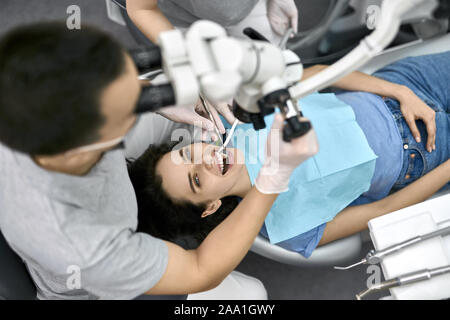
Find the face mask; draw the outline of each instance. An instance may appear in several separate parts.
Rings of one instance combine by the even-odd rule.
[[[65,153],[66,156],[71,156],[77,154],[85,153],[95,151],[112,147],[120,144],[124,142],[125,136],[123,136],[104,142],[96,143],[76,148]]]
[[[140,116],[139,118],[138,116],[133,126],[128,132],[125,136],[121,136],[111,140],[103,142],[96,143],[84,146],[79,147],[71,150],[65,153],[66,156],[71,156],[77,154],[85,153],[104,149],[110,148],[114,146],[120,147],[122,149],[126,148],[125,147],[125,143],[124,143],[127,137],[132,136],[132,135],[136,128],[140,120]]]

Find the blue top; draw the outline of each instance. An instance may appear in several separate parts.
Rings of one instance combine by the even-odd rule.
[[[317,94],[312,96],[326,98],[321,102],[308,99],[312,103],[316,102],[315,109],[326,101],[333,103],[335,111],[344,112],[343,102],[349,104],[360,127],[365,135],[366,140],[378,158],[373,167],[373,174],[362,173],[362,170],[370,170],[370,161],[360,166],[353,162],[355,174],[361,176],[352,179],[352,189],[356,190],[352,199],[341,208],[329,216],[330,220],[340,211],[351,202],[355,200],[352,204],[366,203],[383,197],[388,194],[397,177],[401,168],[402,148],[398,130],[392,116],[381,98],[375,95],[360,92],[338,94],[339,100],[333,100],[334,95]],[[277,243],[281,247],[297,252],[306,257],[310,256],[321,239],[326,223],[322,223]],[[322,142],[320,125],[311,116],[307,97],[300,101],[303,112],[312,120],[318,134],[321,151],[324,146]],[[348,156],[348,146],[343,145],[342,141],[337,145],[341,148],[333,148],[334,157],[339,157],[338,152],[346,159],[353,158]],[[279,196],[275,204],[284,203],[298,212],[299,208],[293,200],[283,201],[282,196],[287,193]],[[335,122],[341,117],[330,110],[324,110],[323,115],[327,116]],[[248,169],[253,181],[257,174],[258,170],[254,170],[256,166],[249,164]],[[265,224],[260,233],[267,238],[270,238]],[[331,177],[336,180],[341,183],[346,180],[338,174]],[[352,127],[351,131],[357,132],[358,130],[348,122],[345,126]],[[266,118],[267,128],[270,128],[271,120]],[[365,149],[363,141],[359,141],[360,148]],[[290,182],[298,183],[297,179],[293,177]],[[370,179],[370,184],[365,186],[366,179]],[[251,153],[256,154],[255,150],[250,149]],[[305,167],[306,162],[299,167]],[[336,168],[329,168],[336,172]],[[267,133],[267,129],[262,131]],[[392,167],[392,163],[397,164]],[[342,175],[345,171],[340,173]]]
[[[356,120],[364,132],[370,146],[378,156],[376,163],[375,172],[372,179],[370,189],[353,202],[352,205],[364,204],[379,200],[387,196],[398,178],[402,168],[403,156],[402,140],[399,131],[392,114],[380,96],[365,92],[345,92],[335,95],[341,100],[351,106],[356,116]]]

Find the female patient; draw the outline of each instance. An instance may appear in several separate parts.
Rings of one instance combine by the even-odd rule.
[[[360,231],[366,228],[369,220],[375,217],[424,200],[445,185],[450,179],[449,143],[450,127],[450,52],[446,53],[405,59],[380,70],[374,77],[355,72],[336,83],[336,87],[354,92],[343,92],[336,95],[340,102],[351,107],[371,149],[377,156],[373,172],[367,172],[371,187],[355,196],[351,204],[332,219],[277,244],[285,248],[309,257],[317,245],[321,245]],[[193,144],[172,152],[170,146],[150,147],[145,154],[129,166],[130,177],[136,192],[139,209],[139,229],[164,239],[178,242],[192,240],[184,246],[193,247],[227,216],[251,187],[252,181],[245,164],[243,153],[239,150],[228,148],[225,166],[216,154],[217,147],[204,144]],[[339,183],[359,190],[353,179],[340,177]],[[321,70],[323,65],[305,70],[305,77],[309,77]],[[303,209],[296,203],[284,203],[299,212]],[[295,194],[291,199],[301,199],[302,194]],[[404,189],[388,196],[391,190]],[[267,232],[263,226],[261,233],[267,237]],[[282,197],[275,202],[274,209]],[[297,183],[294,176],[291,183]]]

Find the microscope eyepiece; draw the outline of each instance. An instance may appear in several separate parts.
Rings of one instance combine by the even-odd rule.
[[[152,48],[141,48],[130,50],[130,55],[134,62],[140,74],[145,73],[156,70],[161,68],[163,61],[160,48],[156,46]]]
[[[139,99],[137,105],[135,112],[137,114],[148,112],[153,112],[163,107],[175,105],[176,103],[175,94],[173,88],[171,84],[164,84],[162,85],[151,85],[143,88]]]

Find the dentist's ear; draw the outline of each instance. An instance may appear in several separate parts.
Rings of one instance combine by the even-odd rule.
[[[216,212],[220,207],[222,203],[223,202],[219,199],[209,203],[206,208],[204,212],[202,213],[201,218],[204,218]]]

